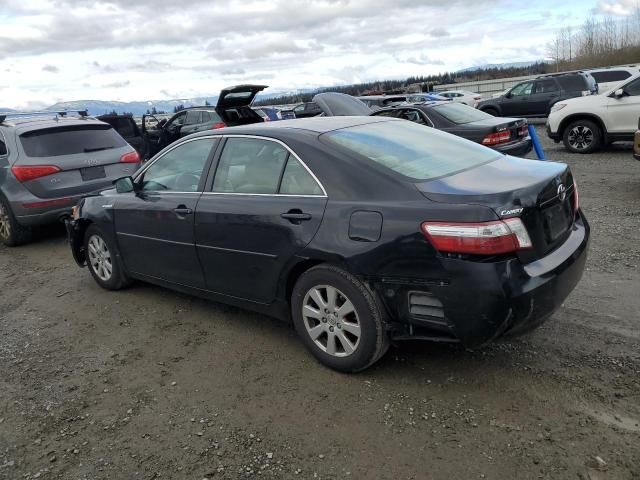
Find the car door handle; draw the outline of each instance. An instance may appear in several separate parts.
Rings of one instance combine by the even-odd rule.
[[[298,224],[303,221],[307,221],[312,219],[312,214],[305,213],[299,210],[290,210],[289,212],[283,213],[279,216],[284,219],[289,220],[291,223]]]
[[[173,210],[176,215],[178,216],[182,216],[192,214],[192,209],[188,208],[187,208],[184,206],[179,206]]]

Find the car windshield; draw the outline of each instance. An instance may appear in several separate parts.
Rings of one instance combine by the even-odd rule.
[[[497,159],[500,154],[488,148],[464,139],[410,122],[395,120],[391,120],[345,128],[326,133],[320,136],[329,142],[359,157],[383,166],[393,171],[416,180],[428,180],[451,175]]]
[[[48,157],[86,153],[122,147],[128,145],[125,141],[110,125],[102,124],[92,124],[90,125],[78,125],[43,129],[27,132],[21,135],[20,139],[26,155],[30,157]]]
[[[435,106],[432,109],[453,123],[460,125],[493,118],[492,116],[484,112],[460,103],[448,103]]]

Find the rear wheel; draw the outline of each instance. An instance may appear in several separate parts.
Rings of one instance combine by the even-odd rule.
[[[563,142],[567,150],[574,153],[579,153],[586,154],[594,152],[602,146],[603,141],[601,128],[595,122],[588,120],[579,120],[573,122],[566,127],[563,134]]]
[[[30,241],[32,235],[31,229],[23,226],[18,223],[8,203],[4,197],[0,196],[0,240],[6,245],[12,247],[24,244]]]
[[[119,290],[129,285],[131,281],[122,268],[120,264],[120,260],[115,247],[99,228],[94,225],[92,225],[87,228],[85,235],[85,249],[88,267],[91,274],[95,280],[101,287],[111,290]]]
[[[390,343],[385,329],[383,309],[376,294],[358,279],[341,269],[330,266],[319,266],[311,269],[303,274],[295,285],[292,296],[292,315],[296,330],[306,347],[320,362],[329,367],[342,372],[356,372],[367,368],[384,355]]]
[[[494,116],[498,116],[498,112],[496,109],[492,108],[486,108],[482,110],[488,114]]]

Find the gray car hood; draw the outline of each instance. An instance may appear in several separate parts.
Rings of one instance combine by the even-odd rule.
[[[316,94],[311,100],[321,108],[325,116],[369,116],[373,111],[364,103],[360,100],[352,96],[345,94],[332,92]]]

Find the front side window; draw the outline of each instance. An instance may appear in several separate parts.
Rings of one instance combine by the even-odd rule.
[[[174,128],[178,126],[182,126],[185,122],[187,112],[183,112],[173,119],[167,126],[168,129]]]
[[[186,142],[174,148],[153,163],[143,174],[142,178],[138,181],[144,191],[197,192],[204,168],[212,148],[218,139],[213,138],[205,138]]]
[[[372,163],[415,180],[427,180],[450,175],[497,159],[501,155],[493,150],[470,141],[433,129],[426,129],[422,126],[409,122],[394,121],[390,120],[345,128],[322,134],[320,139],[367,163]]]
[[[533,82],[527,82],[520,84],[515,87],[511,90],[511,96],[523,96],[530,95],[532,91],[533,86]]]

